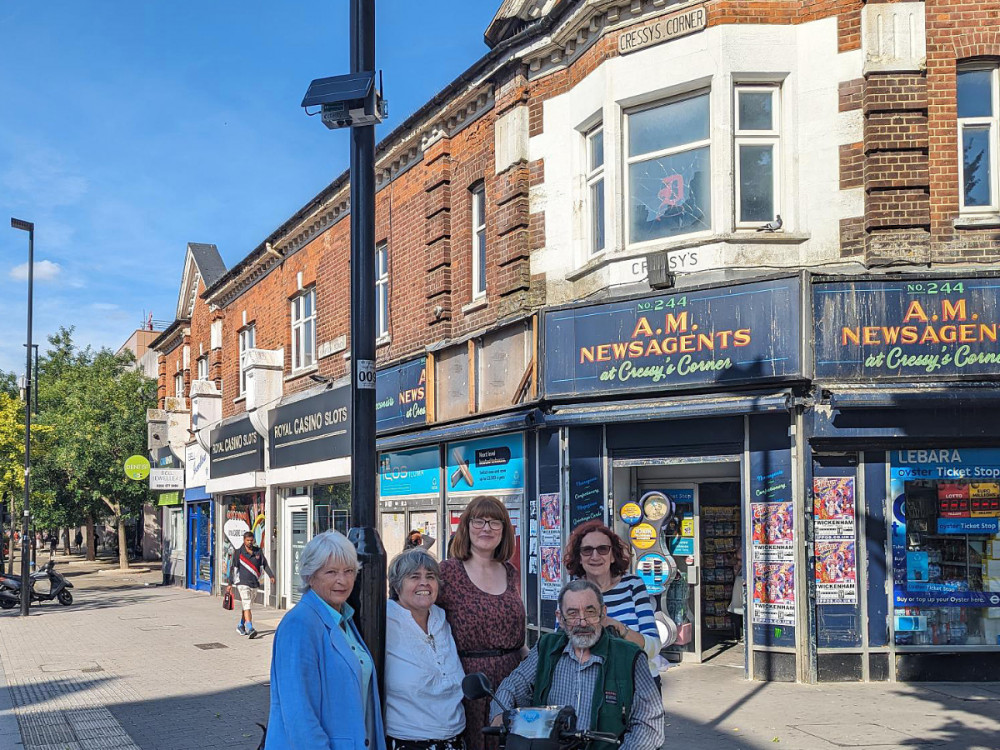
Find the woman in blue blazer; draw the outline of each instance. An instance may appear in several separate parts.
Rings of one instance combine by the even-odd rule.
[[[358,565],[356,550],[343,534],[331,530],[313,538],[302,552],[299,564],[304,595],[299,602],[282,620],[276,632],[272,656],[269,717],[265,750],[386,750],[378,689],[371,656],[352,620],[353,610],[346,601],[354,586]]]

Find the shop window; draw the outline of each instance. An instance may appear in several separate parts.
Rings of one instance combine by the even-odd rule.
[[[291,306],[292,370],[296,371],[313,365],[315,361],[316,316],[315,309],[315,289],[310,289],[292,299]]]
[[[708,91],[629,113],[627,117],[627,155],[629,226],[629,242],[633,244],[711,230],[711,206],[709,96]]]
[[[995,66],[961,68],[957,74],[957,102],[960,173],[960,204],[962,212],[996,212],[998,208],[997,169],[998,99],[998,70]]]
[[[586,176],[587,192],[587,201],[589,216],[589,245],[591,254],[595,254],[605,249],[605,193],[604,170],[604,149],[603,128],[599,126],[589,132],[586,136],[587,160],[587,172]]]
[[[894,631],[896,646],[1000,646],[1000,483],[1000,451],[964,450],[894,451],[891,470],[893,507],[892,541],[894,589]]]
[[[485,187],[482,182],[471,189],[472,251],[473,300],[484,297],[486,293],[486,269],[487,265],[486,246],[486,212]]]
[[[329,485],[314,485],[313,490],[313,536],[332,529],[346,535],[349,529],[351,500],[351,483],[338,483]]]
[[[779,140],[779,90],[777,86],[737,86],[735,90],[735,195],[737,228],[758,227],[775,219],[780,211],[778,154]]]
[[[248,350],[255,348],[255,326],[251,325],[243,329],[239,332],[239,392],[241,396],[246,393],[246,369],[247,365],[245,355]]]
[[[384,242],[376,246],[375,265],[376,305],[376,336],[381,337],[387,336],[389,332],[389,283],[388,260],[388,244]]]

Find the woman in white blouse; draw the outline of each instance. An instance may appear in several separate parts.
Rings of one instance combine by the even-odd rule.
[[[461,685],[464,673],[444,611],[435,605],[439,588],[440,574],[437,561],[423,548],[413,548],[395,557],[388,568],[390,600],[387,604],[384,719],[388,750],[465,750],[462,735],[465,725]]]

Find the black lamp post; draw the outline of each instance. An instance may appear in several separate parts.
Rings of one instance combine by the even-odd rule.
[[[34,223],[11,217],[11,228],[28,232],[28,284],[25,401],[25,444],[24,475],[24,497],[22,522],[21,589],[20,615],[28,616],[30,597],[30,570],[29,559],[31,551],[29,537],[30,503],[30,434],[32,403],[32,318],[33,296],[33,251]]]
[[[351,526],[349,537],[355,546],[362,566],[351,600],[358,613],[360,631],[373,656],[377,673],[381,681],[384,655],[386,579],[385,552],[376,527],[375,351],[375,124],[385,117],[387,109],[380,89],[375,88],[375,0],[350,0],[350,75],[313,80],[302,103],[302,107],[319,106],[324,124],[331,129],[349,127],[351,131],[350,296],[350,338],[352,389],[351,472]]]

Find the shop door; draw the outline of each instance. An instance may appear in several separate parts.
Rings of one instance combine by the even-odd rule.
[[[290,607],[299,601],[301,594],[299,587],[299,561],[302,553],[309,540],[309,506],[308,501],[304,502],[289,503],[286,507],[285,527],[288,531],[289,542],[285,550],[285,564],[282,568],[290,573],[284,576],[284,594]]]
[[[207,592],[211,591],[213,582],[213,565],[211,519],[211,503],[194,503],[188,505],[188,588]]]

